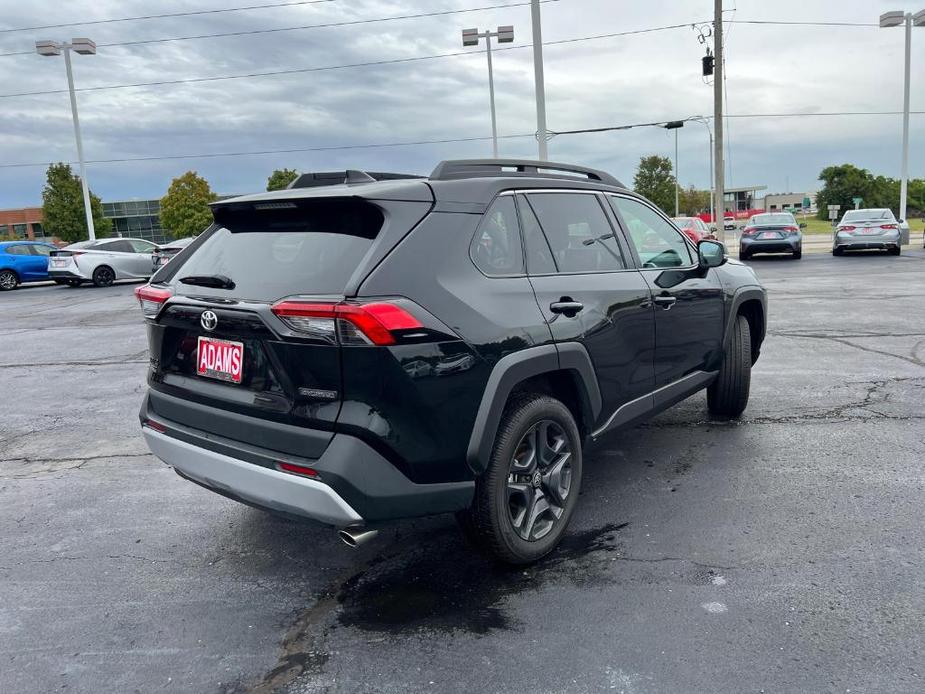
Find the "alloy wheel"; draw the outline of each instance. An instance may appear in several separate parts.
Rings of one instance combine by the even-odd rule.
[[[513,528],[522,539],[529,541],[539,540],[549,534],[564,512],[571,488],[572,474],[571,460],[573,451],[563,428],[551,420],[542,420],[531,427],[522,437],[516,448],[510,464],[507,486],[507,497],[509,517]]]
[[[11,290],[15,288],[17,284],[16,276],[11,272],[5,271],[0,274],[0,290]]]

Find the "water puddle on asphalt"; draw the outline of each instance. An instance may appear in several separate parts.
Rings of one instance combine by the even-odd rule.
[[[606,555],[618,550],[617,534],[627,524],[623,523],[568,534],[554,552],[534,566],[516,568],[498,565],[473,552],[464,542],[451,538],[449,529],[445,540],[383,562],[352,578],[343,585],[337,597],[340,606],[338,621],[342,626],[392,634],[413,632],[418,630],[463,631],[478,634],[517,627],[516,620],[505,610],[504,601],[507,597],[538,588],[547,583],[566,580],[580,586],[607,582],[611,563]]]

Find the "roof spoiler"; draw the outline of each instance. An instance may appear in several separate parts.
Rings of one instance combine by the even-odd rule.
[[[345,184],[350,185],[367,183],[386,180],[419,179],[424,177],[419,175],[389,172],[369,172],[358,170],[346,170],[346,171],[302,173],[288,185],[286,189],[293,189],[319,187]]]

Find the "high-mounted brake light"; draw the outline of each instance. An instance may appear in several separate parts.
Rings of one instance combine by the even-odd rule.
[[[162,306],[171,296],[172,292],[168,289],[164,289],[153,287],[149,285],[144,285],[136,288],[134,292],[136,297],[139,301],[143,314],[147,318],[152,318],[156,317]]]
[[[393,332],[424,327],[417,318],[398,305],[386,302],[375,302],[363,304],[339,304],[290,301],[281,301],[272,307],[271,311],[294,330],[334,342],[338,341],[344,344],[359,344],[392,345],[397,341]]]

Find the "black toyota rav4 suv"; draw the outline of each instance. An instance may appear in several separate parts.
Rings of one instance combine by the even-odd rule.
[[[726,257],[722,244],[703,240],[696,248],[659,210],[606,173],[576,166],[517,160],[443,161],[428,178],[354,171],[302,175],[289,189],[214,202],[214,224],[136,291],[147,325],[150,343],[149,388],[139,416],[152,453],[193,482],[250,505],[335,526],[349,543],[359,543],[385,521],[455,511],[467,536],[504,562],[527,563],[547,554],[560,541],[578,502],[586,443],[639,421],[705,388],[711,413],[735,418],[747,404],[750,372],[765,335],[766,293],[750,268]]]

